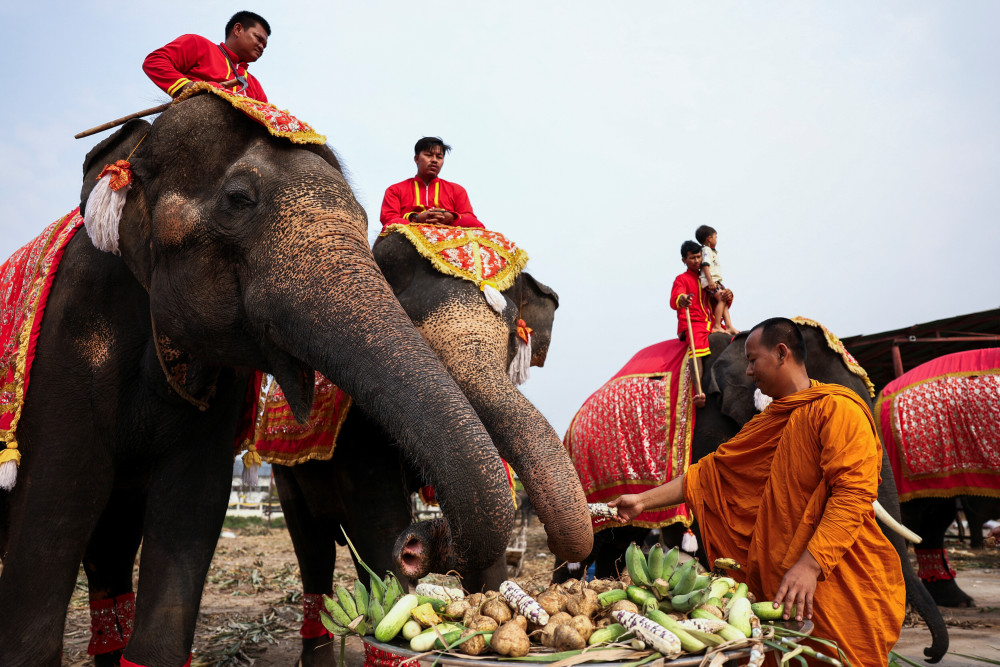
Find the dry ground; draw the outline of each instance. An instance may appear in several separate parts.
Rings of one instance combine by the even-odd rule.
[[[298,629],[300,617],[298,570],[288,533],[282,528],[268,530],[258,527],[236,530],[236,537],[220,539],[204,593],[195,646],[195,665],[254,665],[258,667],[292,667],[298,658]],[[957,543],[949,550],[953,565],[958,569],[960,585],[979,602],[977,609],[943,610],[950,627],[951,651],[939,665],[949,667],[984,665],[952,654],[961,653],[997,658],[1000,653],[1000,552],[971,551]],[[86,646],[89,639],[89,615],[86,602],[85,580],[81,578],[69,609],[63,665],[87,665]],[[537,576],[547,580],[553,559],[547,549],[543,530],[534,517],[529,529],[522,576]],[[922,663],[922,648],[930,644],[928,631],[918,623],[904,628],[897,650],[908,658]],[[355,578],[351,560],[344,549],[338,555],[338,576],[345,585]],[[361,667],[363,659],[360,641],[355,638],[348,642],[347,667]]]

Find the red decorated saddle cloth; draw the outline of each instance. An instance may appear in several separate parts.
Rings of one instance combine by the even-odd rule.
[[[282,110],[271,104],[247,97],[234,94],[217,83],[204,81],[191,83],[174,101],[174,105],[195,95],[206,93],[211,93],[225,100],[237,109],[266,128],[274,136],[285,138],[294,143],[305,144],[326,144],[326,137],[315,132],[311,126],[292,115],[286,110]]]
[[[888,384],[883,390],[874,410],[894,473],[901,502],[921,497],[949,497],[961,494],[970,494],[1000,497],[1000,348],[990,348],[946,355],[916,367]]]
[[[528,261],[528,254],[499,232],[484,229],[425,224],[397,224],[388,226],[380,236],[396,233],[401,234],[411,242],[420,254],[428,260],[436,270],[447,275],[473,282],[482,288],[486,283],[502,292],[512,286],[518,275]]]
[[[0,268],[0,443],[6,443],[8,452],[15,450],[17,426],[28,387],[31,367],[47,299],[60,261],[68,243],[83,224],[83,218],[77,209],[49,225],[40,235],[14,253]],[[13,454],[5,454],[0,448],[0,462],[19,459]]]
[[[684,474],[690,464],[695,412],[692,397],[688,346],[678,340],[668,340],[641,350],[610,380],[588,398],[574,417],[564,438],[564,444],[572,459],[589,503],[605,503],[625,493],[640,493]],[[676,507],[647,510],[632,521],[632,525],[655,528],[679,522],[689,527],[692,518],[685,504]],[[594,531],[617,524],[609,519],[593,517]]]

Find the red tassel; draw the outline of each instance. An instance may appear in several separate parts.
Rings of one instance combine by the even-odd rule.
[[[131,184],[132,182],[132,175],[131,164],[126,160],[118,160],[113,164],[109,164],[104,167],[96,179],[98,180],[106,175],[110,175],[109,184],[111,190],[116,191]]]

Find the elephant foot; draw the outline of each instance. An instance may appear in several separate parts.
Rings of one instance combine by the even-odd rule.
[[[340,646],[340,639],[327,636],[311,638],[303,638],[302,643],[302,651],[301,656],[297,664],[301,667],[333,667],[339,664]]]
[[[975,601],[961,589],[958,586],[954,579],[933,581],[922,580],[922,582],[929,592],[937,605],[945,607],[960,608],[976,607]]]

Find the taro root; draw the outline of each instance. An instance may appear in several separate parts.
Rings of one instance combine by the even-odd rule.
[[[489,617],[480,615],[473,618],[467,626],[467,630],[462,633],[463,637],[471,635],[477,632],[493,632],[497,629],[498,625],[496,621]],[[470,655],[479,655],[486,650],[485,639],[483,635],[478,635],[464,642],[459,646],[459,650],[464,653]]]
[[[571,626],[578,632],[585,642],[589,639],[594,630],[594,626],[589,616],[583,615],[576,615],[571,620],[569,624]]]
[[[497,629],[499,625],[495,619],[487,616],[479,615],[472,619],[467,626],[467,628],[479,631],[493,632]]]
[[[481,593],[474,593],[469,596],[465,599],[468,604],[471,608],[477,608],[486,600],[485,596]]]
[[[514,616],[511,622],[516,623],[522,630],[527,631],[528,623],[528,619],[522,615],[518,614]]]
[[[583,585],[580,579],[569,579],[561,585],[563,591],[570,594],[574,594],[578,593],[581,589]]]
[[[637,606],[629,600],[621,600],[614,603],[607,608],[607,612],[622,611],[627,611],[638,614],[639,610]]]
[[[537,596],[536,600],[543,609],[551,616],[561,611],[566,611],[567,597],[555,587],[552,587]]]
[[[586,647],[586,642],[572,625],[567,624],[557,626],[553,635],[553,648],[560,652],[565,651],[579,650]]]
[[[478,609],[469,607],[465,612],[462,619],[462,624],[467,627],[468,627],[474,619],[480,615]]]
[[[513,618],[513,614],[509,606],[500,597],[489,599],[481,606],[480,615],[491,617],[499,624],[505,623]]]
[[[567,602],[566,611],[574,616],[584,616],[591,617],[597,614],[601,608],[597,593],[589,589],[583,589],[579,594],[571,596]]]
[[[524,630],[514,620],[501,625],[493,634],[491,641],[491,646],[498,654],[513,657],[522,657],[528,654],[530,649],[530,645],[528,637]]]
[[[595,579],[587,583],[588,588],[598,594],[606,592],[612,589],[612,582],[607,579]]]
[[[566,612],[558,612],[550,617],[547,626],[550,625],[554,626],[562,624],[567,623],[572,619],[572,615]]]
[[[451,602],[447,605],[444,611],[444,614],[452,618],[462,618],[467,610],[471,608],[467,600],[462,599]]]

